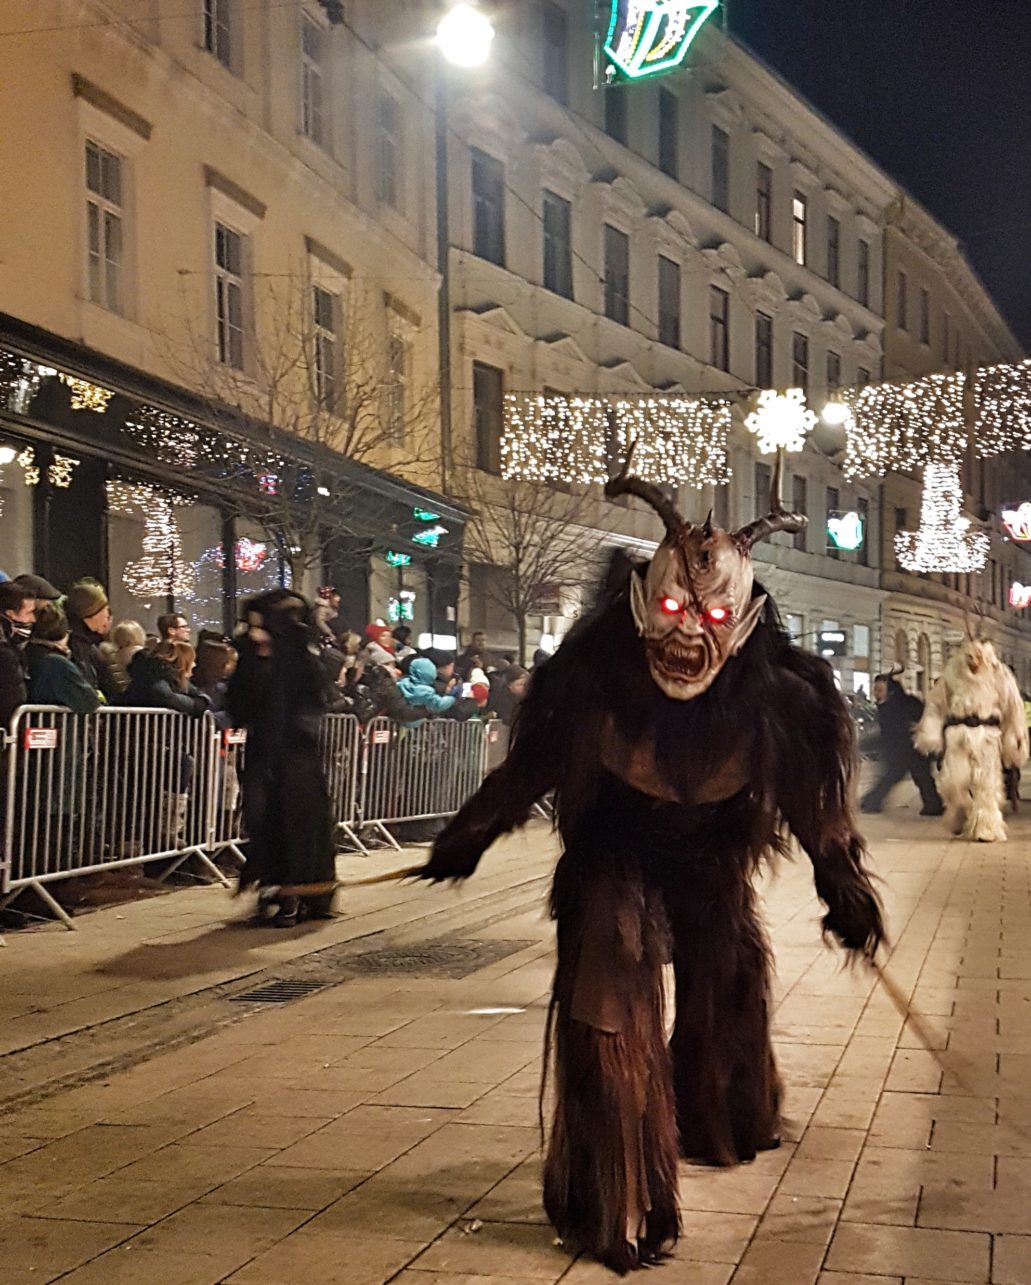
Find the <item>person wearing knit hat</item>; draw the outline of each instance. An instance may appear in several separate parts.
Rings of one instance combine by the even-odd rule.
[[[69,628],[67,617],[55,601],[43,601],[37,608],[37,616],[26,652],[28,676],[28,698],[31,703],[63,706],[78,714],[92,713],[103,703],[100,693],[89,684],[71,657],[68,640]]]
[[[366,643],[362,653],[363,658],[371,665],[382,665],[392,669],[397,663],[393,638],[389,626],[374,622],[369,624],[364,631]]]
[[[72,586],[64,601],[64,607],[71,628],[69,643],[72,657],[90,686],[96,688],[109,700],[114,700],[118,693],[108,665],[98,647],[108,637],[112,624],[112,617],[105,589],[95,579],[83,579]]]

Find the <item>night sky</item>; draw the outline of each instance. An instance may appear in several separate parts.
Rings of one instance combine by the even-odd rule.
[[[730,30],[807,98],[937,216],[958,239],[1025,348],[1031,344],[1031,0],[724,0]]]

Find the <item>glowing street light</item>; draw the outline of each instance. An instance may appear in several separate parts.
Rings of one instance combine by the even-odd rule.
[[[446,60],[459,67],[472,68],[481,66],[488,60],[495,32],[492,24],[486,15],[468,3],[458,3],[446,14],[437,27],[437,43]]]
[[[835,398],[826,403],[821,413],[821,419],[825,425],[836,427],[844,426],[851,418],[851,410],[845,403]]]

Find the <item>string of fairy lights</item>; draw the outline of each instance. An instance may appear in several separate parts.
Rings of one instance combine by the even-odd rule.
[[[711,396],[658,395],[634,400],[616,397],[511,394],[506,400],[501,472],[507,478],[587,484],[604,481],[631,441],[636,442],[635,469],[645,479],[672,486],[720,486],[730,479],[729,446],[734,411],[738,409],[761,454],[802,451],[818,420],[840,427],[844,437],[843,473],[849,482],[923,470],[924,478],[920,526],[916,532],[900,532],[895,546],[901,566],[910,571],[967,573],[985,567],[991,540],[982,533],[969,531],[970,521],[962,516],[961,464],[969,448],[982,458],[1031,449],[1031,359],[1022,362],[833,391],[818,417],[803,389],[742,391],[733,401],[727,393]]]
[[[737,413],[762,454],[803,449],[818,420],[839,426],[844,436],[843,474],[848,481],[883,477],[886,473],[924,471],[924,485],[919,530],[898,533],[896,549],[901,565],[910,571],[961,572],[981,570],[988,556],[990,540],[963,516],[960,467],[969,449],[982,458],[1031,449],[1031,361],[832,391],[818,418],[804,390],[744,390],[708,395],[657,393],[643,397],[510,394],[505,399],[501,455],[503,478],[584,485],[605,483],[613,465],[635,443],[635,471],[645,479],[671,487],[722,486],[731,479],[730,441]],[[271,496],[289,464],[280,454],[232,440],[212,427],[148,404],[136,404],[117,425],[139,450],[187,472],[214,468],[222,478],[244,475],[256,478],[259,491]],[[152,487],[116,495],[116,501],[144,514],[143,556],[129,573],[140,592],[185,595],[192,572],[182,561],[174,509],[189,500]],[[0,406],[27,416],[49,381],[64,387],[70,410],[104,415],[115,396],[114,391],[0,348]],[[0,448],[0,468],[17,463],[28,486],[38,485],[42,474],[33,448]],[[54,452],[47,467],[47,481],[54,487],[70,487],[79,460]]]

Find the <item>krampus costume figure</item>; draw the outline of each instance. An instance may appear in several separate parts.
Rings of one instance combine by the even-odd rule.
[[[681,1155],[729,1166],[779,1144],[781,1091],[769,1036],[769,950],[756,911],[752,878],[763,855],[783,848],[786,829],[793,831],[813,861],[817,892],[828,908],[823,925],[852,952],[872,954],[883,936],[879,905],[865,872],[851,808],[854,730],[827,663],[790,645],[765,594],[753,582],[750,547],[775,531],[800,529],[805,520],[779,511],[735,533],[683,522],[661,490],[623,472],[606,491],[638,495],[657,509],[667,534],[644,573],[627,565],[594,611],[535,674],[518,718],[512,752],[440,836],[421,877],[437,880],[470,876],[492,841],[525,821],[535,800],[553,790],[564,849],[551,894],[559,948],[547,1042],[555,1048],[557,1099],[545,1170],[545,1208],[558,1231],[621,1272],[659,1260],[678,1237],[677,1168]],[[677,1017],[669,1045],[665,1034],[662,967],[673,960]]]
[[[238,641],[239,663],[228,685],[227,708],[233,724],[249,731],[243,778],[243,811],[248,838],[247,859],[240,876],[240,891],[255,885],[259,888],[259,921],[290,928],[301,918],[330,917],[336,878],[333,816],[319,748],[320,724],[326,710],[328,681],[319,659],[311,610],[304,598],[288,589],[276,589],[245,603],[247,631]]]
[[[918,752],[943,756],[940,788],[952,832],[970,840],[986,842],[1005,841],[1008,835],[1003,818],[1003,769],[1020,769],[1028,759],[1028,734],[1022,698],[1014,675],[998,658],[991,643],[969,636],[961,648],[948,660],[925,705],[925,712],[916,730],[915,743]]]

